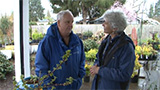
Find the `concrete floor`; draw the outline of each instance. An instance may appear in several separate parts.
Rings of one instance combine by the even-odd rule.
[[[142,85],[144,81],[144,79],[140,79],[140,77],[138,83],[130,83],[130,87],[129,90],[140,90],[142,87]],[[83,82],[82,86],[81,86],[80,90],[91,90],[92,81],[94,77],[93,76],[90,78],[90,82]]]

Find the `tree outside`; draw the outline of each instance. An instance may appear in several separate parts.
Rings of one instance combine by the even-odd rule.
[[[149,17],[154,19],[160,22],[160,0],[158,0],[158,1],[155,5],[155,7],[153,6],[150,7]]]
[[[90,21],[91,20],[92,20],[102,15],[106,10],[110,8],[110,6],[114,4],[115,1],[118,1],[122,3],[123,4],[127,1],[125,0],[50,0],[50,2],[52,5],[51,7],[53,8],[53,12],[57,13],[58,12],[61,10],[64,10],[69,9],[71,12],[72,10],[72,12],[74,16],[79,16],[77,15],[82,14],[83,19],[83,23],[86,23],[86,20],[88,16]]]
[[[13,39],[12,38],[13,38],[13,19],[12,19],[13,18],[13,12],[12,15],[9,17],[5,15],[5,16],[2,16],[0,20],[0,37],[1,37],[1,42],[2,44],[5,44],[5,41],[7,40],[7,43],[11,43]],[[12,20],[12,21],[11,21]]]
[[[29,0],[29,19],[30,23],[32,20],[32,22],[37,21],[40,19],[41,21],[43,19],[45,15],[43,13],[44,9],[41,4],[41,0]]]

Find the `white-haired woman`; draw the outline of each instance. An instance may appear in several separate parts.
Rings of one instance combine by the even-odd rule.
[[[104,14],[104,18],[103,16],[105,22],[102,24],[104,28],[104,33],[106,33],[108,34],[104,40],[102,42],[99,48],[99,50],[97,54],[97,58],[94,64],[95,65],[91,67],[90,71],[92,75],[95,75],[95,77],[92,84],[92,90],[127,90],[129,86],[130,77],[131,77],[133,71],[135,58],[135,54],[134,50],[135,48],[134,44],[130,38],[126,35],[124,31],[127,26],[127,23],[125,17],[123,13],[118,11],[108,11]]]

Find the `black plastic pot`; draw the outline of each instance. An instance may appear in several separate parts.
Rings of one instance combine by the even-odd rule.
[[[131,82],[134,83],[138,83],[138,81],[139,75],[135,75],[132,79],[131,77]]]
[[[84,76],[84,82],[90,82],[90,76]]]

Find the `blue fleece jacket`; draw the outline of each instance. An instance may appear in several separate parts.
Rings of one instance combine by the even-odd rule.
[[[135,56],[135,50],[134,52],[135,47],[131,39],[124,33],[123,32],[124,36],[124,40],[126,40],[129,42],[123,46],[116,51],[109,62],[108,62],[107,66],[101,65],[100,66],[100,62],[104,61],[104,59],[105,55],[101,55],[102,53],[100,54],[100,50],[105,50],[100,46],[99,50],[97,54],[97,58],[95,62],[100,68],[98,73],[95,77],[92,83],[92,90],[95,90],[96,86],[96,81],[99,74],[98,89],[99,90],[121,90],[121,84],[130,80],[133,70],[134,66]],[[109,43],[116,42],[112,47],[108,53],[109,55],[113,48],[116,48],[119,43],[123,43],[121,42],[120,41],[120,37],[122,37],[122,34],[117,36],[110,41],[110,37],[102,41],[101,45],[105,43],[106,43],[105,47],[108,48]],[[129,87],[129,83],[127,83],[127,87]]]
[[[56,64],[59,64],[59,61],[62,60],[62,56],[64,55],[67,50],[71,50],[71,55],[66,62],[62,64],[62,69],[55,71],[53,75],[57,77],[57,79],[52,83],[57,84],[63,83],[67,80],[65,79],[71,77],[75,79],[73,83],[71,85],[63,86],[56,86],[56,89],[59,90],[63,90],[70,89],[68,90],[75,89],[79,89],[82,83],[82,79],[85,74],[85,67],[84,69],[85,61],[85,56],[84,51],[83,44],[79,37],[72,32],[71,31],[69,44],[70,45],[66,46],[61,37],[59,31],[57,24],[56,22],[49,27],[46,35],[43,39],[39,44],[38,49],[36,56],[35,62],[36,70],[35,68],[36,75],[40,76],[40,75],[42,76],[47,74],[49,70],[52,71],[55,66],[56,68]],[[44,84],[46,84],[51,81],[54,77],[50,77],[44,80]]]

